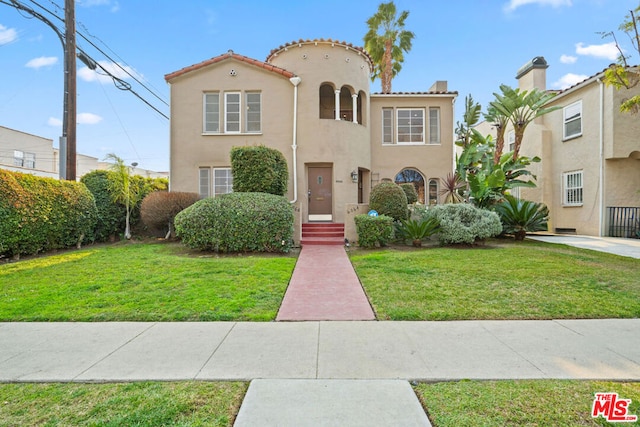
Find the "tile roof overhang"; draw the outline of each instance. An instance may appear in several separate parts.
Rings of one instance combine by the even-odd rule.
[[[397,92],[385,93],[379,92],[371,93],[371,97],[409,97],[432,96],[436,95],[443,96],[457,96],[459,91],[427,91],[425,92]]]
[[[234,53],[231,49],[227,53],[220,55],[196,64],[186,67],[174,72],[165,75],[165,80],[168,82],[176,78],[184,75],[193,71],[199,70],[205,67],[222,62],[227,60],[232,59],[265,69],[266,70],[283,76],[287,78],[291,78],[295,76],[295,74],[277,66],[241,55]]]

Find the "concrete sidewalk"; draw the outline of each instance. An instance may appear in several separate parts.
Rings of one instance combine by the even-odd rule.
[[[640,380],[640,319],[611,319],[603,320],[405,322],[317,322],[225,323],[0,323],[0,382],[186,380],[323,379],[356,379],[367,380],[396,379],[428,381],[470,379],[533,379],[540,378]]]
[[[566,245],[603,252],[628,257],[640,259],[640,239],[605,237],[586,236],[576,235],[546,235],[542,234],[538,235],[535,234],[531,235],[527,235],[527,239]]]

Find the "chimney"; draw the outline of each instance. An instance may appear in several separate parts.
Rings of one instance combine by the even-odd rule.
[[[428,92],[446,92],[448,91],[448,87],[447,81],[436,81],[431,87]]]
[[[528,62],[519,69],[516,76],[520,90],[530,90],[534,88],[541,90],[546,90],[546,70],[549,66],[543,56],[537,56]]]

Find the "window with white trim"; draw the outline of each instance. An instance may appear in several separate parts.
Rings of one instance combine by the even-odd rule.
[[[440,144],[440,109],[432,107],[429,110],[429,144]]]
[[[14,166],[23,167],[24,165],[24,151],[14,150]]]
[[[425,139],[424,137],[425,109],[398,109],[396,115],[397,131],[397,144],[425,144]]]
[[[241,96],[240,92],[230,92],[225,94],[225,109],[224,107],[225,115],[225,133],[241,133],[241,113],[240,104]]]
[[[214,168],[214,196],[230,193],[233,191],[233,177],[231,172],[231,168]]]
[[[563,108],[563,138],[567,139],[575,137],[582,135],[582,101],[578,101]]]
[[[261,132],[261,93],[257,92],[246,92],[246,108],[247,112],[246,119],[246,132],[251,133],[257,133]]]
[[[429,200],[429,204],[430,206],[438,204],[439,185],[439,181],[436,179],[430,179],[428,185]]]
[[[204,133],[220,133],[220,98],[219,93],[204,93],[204,123],[203,125]]]
[[[511,130],[507,133],[507,146],[508,152],[513,152],[515,149],[515,131]]]
[[[393,144],[393,108],[382,108],[382,144]]]
[[[210,197],[211,193],[210,188],[211,179],[210,174],[210,168],[199,168],[199,194],[201,198],[205,198]]]
[[[569,172],[563,173],[563,205],[568,206],[581,206],[583,203],[583,171],[573,171]]]

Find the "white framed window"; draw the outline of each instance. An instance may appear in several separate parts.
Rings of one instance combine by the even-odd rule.
[[[220,133],[220,97],[219,93],[205,93],[203,98],[204,106],[204,120],[203,127],[204,133]]]
[[[440,144],[440,109],[432,107],[429,110],[429,144]]]
[[[24,154],[26,154],[22,151],[16,150],[14,150],[14,166],[23,167],[24,165]]]
[[[513,152],[515,149],[515,131],[511,130],[507,133],[507,148],[508,152]]]
[[[205,168],[199,168],[199,194],[201,198],[206,198],[211,196],[211,169],[207,167]]]
[[[567,139],[575,137],[582,135],[582,101],[578,101],[563,108],[563,138]]]
[[[214,168],[214,196],[230,193],[233,191],[233,177],[231,172],[231,168]]]
[[[35,162],[36,158],[35,153],[30,153],[26,152],[28,153],[24,153],[24,167],[26,168],[35,169]]]
[[[397,109],[396,122],[397,126],[396,131],[398,144],[425,144],[424,134],[425,114],[425,109]]]
[[[251,133],[257,133],[261,132],[261,93],[257,92],[247,92],[246,95],[246,132]]]
[[[581,206],[583,203],[583,171],[573,171],[569,172],[563,173],[563,205],[568,206]]]
[[[240,92],[229,92],[225,94],[225,133],[241,133],[241,110],[240,106],[241,102],[241,96]]]
[[[394,144],[393,137],[393,108],[382,108],[382,144]]]
[[[428,188],[429,200],[429,204],[430,206],[438,204],[439,184],[439,183],[438,179],[429,179]]]

